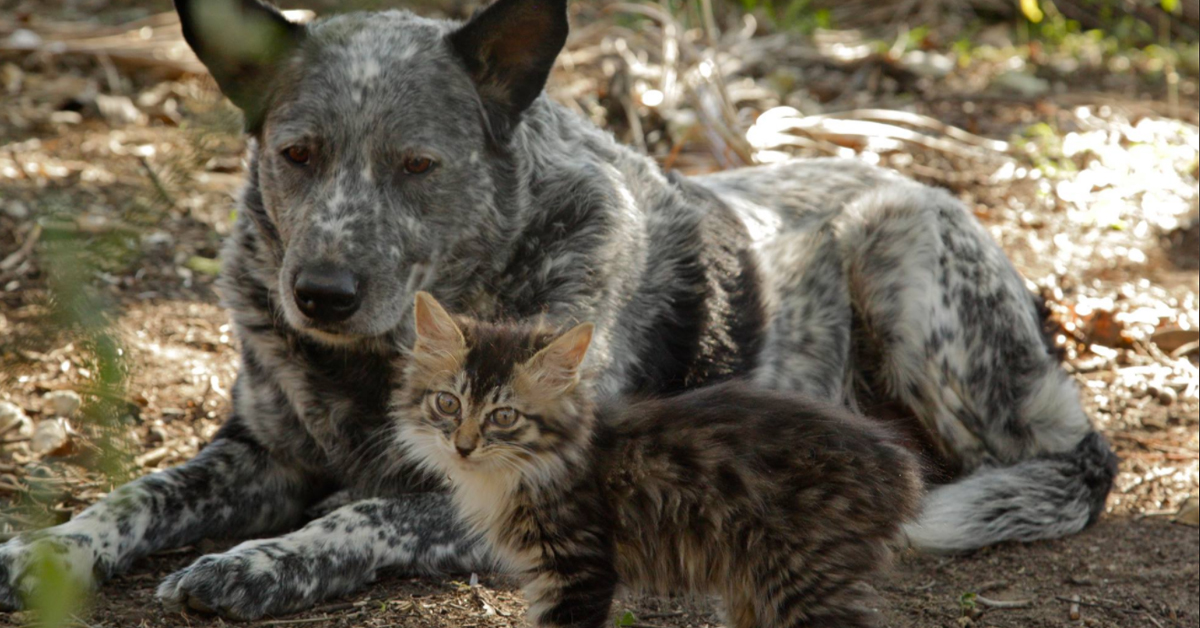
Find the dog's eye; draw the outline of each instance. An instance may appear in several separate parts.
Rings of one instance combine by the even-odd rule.
[[[403,165],[404,170],[407,174],[418,175],[426,173],[433,167],[434,163],[432,159],[425,157],[409,157],[404,160]]]
[[[440,413],[451,416],[456,416],[459,412],[461,408],[458,398],[451,394],[444,392],[439,392],[436,398],[436,406]]]
[[[512,427],[515,423],[518,417],[518,413],[514,410],[510,408],[501,408],[493,411],[490,415],[490,419],[492,423],[499,427],[504,428]]]
[[[283,150],[282,154],[290,163],[297,165],[307,165],[311,158],[311,151],[308,147],[302,146],[289,146]]]

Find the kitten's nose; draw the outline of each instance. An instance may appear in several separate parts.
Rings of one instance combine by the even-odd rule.
[[[474,450],[474,446],[469,447],[465,447],[456,444],[455,447],[458,452],[463,459],[468,458]]]

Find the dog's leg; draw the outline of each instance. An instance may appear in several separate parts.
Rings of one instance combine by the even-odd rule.
[[[781,390],[795,391],[836,402],[842,401],[850,345],[851,307],[840,255],[832,229],[822,228],[814,231],[780,235],[761,250],[770,322],[754,378],[759,385]]]
[[[239,619],[250,619],[299,611],[328,598],[349,593],[374,580],[379,569],[388,568],[415,574],[428,574],[493,570],[493,563],[480,539],[467,536],[455,520],[448,494],[422,493],[387,499],[371,499],[344,506],[292,533],[275,538],[245,542],[223,553],[204,556],[188,567],[168,577],[159,587],[158,596],[170,606],[186,606]]]
[[[87,588],[125,569],[133,560],[159,550],[187,544],[203,538],[261,533],[293,525],[302,513],[311,491],[300,472],[282,466],[241,427],[240,419],[235,416],[196,458],[180,466],[146,476],[121,487],[65,524],[19,536],[0,547],[0,607],[13,610],[23,607],[23,599],[38,587],[48,560],[57,563],[55,571],[66,575]]]
[[[839,219],[839,238],[847,266],[851,297],[868,342],[881,359],[875,367],[888,395],[907,404],[972,476],[932,492],[920,522],[907,530],[915,543],[930,548],[965,549],[1003,540],[1048,538],[1078,531],[1094,519],[1102,507],[1115,471],[1115,460],[1102,437],[1095,435],[1078,399],[1078,392],[1046,344],[1032,296],[997,244],[966,209],[946,193],[914,184],[898,184],[869,193],[850,205]]]

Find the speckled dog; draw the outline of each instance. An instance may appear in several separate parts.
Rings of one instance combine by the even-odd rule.
[[[830,404],[733,380],[660,400],[595,402],[590,376],[580,370],[595,328],[587,322],[560,334],[540,327],[452,318],[428,293],[417,293],[415,308],[416,343],[399,368],[402,374],[391,408],[396,424],[396,454],[448,479],[460,519],[485,539],[503,565],[521,575],[534,627],[597,628],[607,626],[617,584],[660,594],[714,594],[722,597],[730,628],[859,628],[879,625],[879,615],[867,605],[862,579],[884,565],[903,522],[917,511],[921,483],[917,461],[881,426]]]
[[[131,482],[69,522],[0,545],[0,607],[16,608],[40,580],[30,564],[40,545],[82,584],[97,583],[152,552],[224,535],[264,537],[200,559],[163,581],[160,599],[244,619],[294,611],[363,586],[385,567],[410,573],[489,569],[492,562],[476,540],[456,524],[448,499],[424,472],[382,456],[395,348],[411,340],[411,295],[424,288],[453,310],[480,319],[588,320],[596,324],[587,366],[597,371],[597,393],[669,394],[743,375],[771,388],[800,391],[854,406],[891,401],[913,417],[899,425],[958,476],[931,491],[908,535],[920,547],[951,550],[1076,533],[1100,514],[1114,474],[1113,456],[1080,407],[1075,387],[1045,345],[1034,300],[987,232],[949,195],[860,162],[839,160],[797,161],[692,179],[671,175],[541,93],[568,32],[566,0],[501,0],[465,23],[426,19],[401,11],[344,14],[297,25],[257,0],[177,0],[184,36],[246,119],[251,147],[247,181],[234,231],[225,243],[219,288],[240,340],[242,360],[230,418],[211,444],[190,462]]]

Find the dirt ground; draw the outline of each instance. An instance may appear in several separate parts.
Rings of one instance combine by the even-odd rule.
[[[1160,521],[1137,521],[1122,517],[1109,519],[1073,539],[992,548],[967,556],[951,558],[912,554],[902,556],[891,573],[874,583],[887,625],[896,628],[958,628],[968,626],[1031,628],[1080,625],[1098,627],[1196,626],[1200,621],[1197,558],[1199,540],[1195,529]],[[486,576],[474,588],[463,579],[409,579],[387,575],[364,592],[293,617],[249,623],[253,626],[464,628],[515,628],[528,625],[522,619],[524,603],[510,580]],[[131,572],[110,582],[97,597],[85,623],[95,627],[207,627],[228,625],[224,620],[194,615],[171,614],[160,611],[152,593],[159,580],[202,554],[190,548],[139,562]],[[617,605],[618,616],[633,613],[631,626],[647,628],[714,628],[722,625],[709,600],[664,600],[625,595]],[[991,607],[979,602],[964,611],[963,595],[968,592],[1002,603],[1016,603],[1016,608]],[[1071,605],[1077,597],[1079,620],[1071,620]],[[9,618],[0,617],[0,626],[24,625]]]
[[[881,163],[955,192],[992,232],[1047,303],[1050,325],[1092,415],[1122,457],[1121,472],[1102,523],[1072,539],[1001,546],[954,558],[901,554],[893,571],[873,583],[889,627],[1011,626],[1200,627],[1200,543],[1195,525],[1200,463],[1198,392],[1198,169],[1196,76],[1184,70],[1169,89],[1150,58],[1075,51],[1073,71],[1061,53],[1000,43],[932,79],[909,52],[936,54],[946,46],[920,43],[901,55],[850,60],[832,52],[857,46],[847,33],[820,33],[812,38],[731,32],[715,41],[714,57],[682,55],[672,75],[652,30],[590,6],[575,16],[576,34],[552,81],[552,94],[670,167],[693,173],[786,154],[846,154]],[[212,287],[218,245],[231,226],[245,147],[234,112],[178,51],[177,25],[156,16],[166,2],[0,0],[0,405],[0,462],[0,535],[63,520],[105,494],[119,480],[186,461],[211,439],[226,412],[238,364],[235,342]],[[521,596],[504,577],[412,579],[386,574],[369,590],[301,614],[252,623],[259,626],[466,628],[524,626]],[[102,588],[75,622],[92,627],[221,626],[223,619],[165,612],[152,595],[164,575],[232,542],[210,540],[147,558]],[[884,108],[910,116],[865,134],[830,126],[778,146],[744,138],[765,137],[785,104],[805,115]],[[618,606],[619,625],[667,628],[720,626],[707,601],[624,597]],[[1035,94],[1015,91],[1003,78],[1016,57],[1049,87]],[[725,81],[719,94],[694,72],[713,58]],[[0,626],[28,626],[31,615],[0,613]],[[952,129],[927,125],[931,118],[1004,143],[1000,146]],[[728,100],[730,111],[706,105],[715,94]],[[667,97],[659,108],[647,94],[657,89]],[[65,390],[82,394],[83,407],[75,407]],[[925,133],[917,143],[895,129]]]

